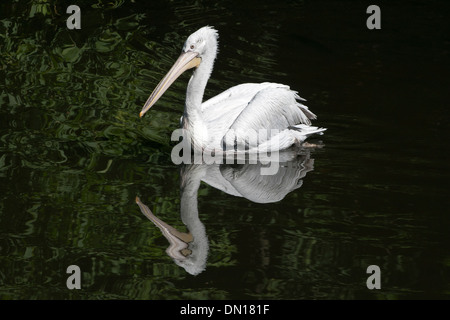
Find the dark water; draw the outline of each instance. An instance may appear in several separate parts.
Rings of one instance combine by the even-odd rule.
[[[380,2],[382,30],[368,30],[366,25],[368,1],[222,1],[215,4],[202,0],[191,6],[181,1],[31,1],[2,1],[0,8],[0,293],[1,299],[370,299],[450,298],[449,125],[450,7],[446,1]],[[144,216],[135,201],[136,195],[159,218],[182,232],[186,230],[179,213],[185,203],[180,194],[180,168],[171,163],[171,132],[177,128],[182,112],[188,75],[183,75],[143,120],[138,115],[147,97],[178,56],[186,36],[205,25],[214,25],[220,32],[220,52],[205,96],[210,97],[238,83],[271,81],[288,84],[306,98],[308,107],[319,116],[313,124],[329,128],[321,139],[326,147],[308,151],[287,168],[302,168],[301,185],[291,186],[282,200],[264,204],[229,194],[202,181],[186,201],[197,206],[199,220],[204,225],[209,247],[205,271],[194,277],[165,254],[169,243],[158,228]],[[72,3],[81,6],[82,30],[67,30],[65,9]],[[67,290],[67,266],[80,266],[82,290]],[[368,265],[379,265],[381,272],[381,289],[369,290],[366,285]],[[221,171],[243,177],[244,167],[228,167]]]

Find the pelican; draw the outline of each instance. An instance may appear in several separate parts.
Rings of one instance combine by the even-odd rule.
[[[309,135],[316,134],[321,134],[327,129],[311,126],[311,120],[317,116],[299,101],[306,101],[286,85],[268,82],[262,83],[247,83],[235,86],[202,103],[204,92],[212,71],[218,48],[218,32],[212,27],[206,26],[201,28],[189,36],[184,44],[181,54],[167,74],[160,82],[147,100],[140,113],[140,117],[144,116],[170,86],[184,71],[195,68],[187,86],[184,114],[181,118],[181,126],[189,135],[190,141],[194,149],[207,150],[207,149],[227,151],[246,150],[247,152],[272,151],[287,149],[294,145],[300,146]],[[249,143],[251,134],[255,132],[259,134],[257,141]],[[262,130],[266,130],[267,134],[261,134]]]

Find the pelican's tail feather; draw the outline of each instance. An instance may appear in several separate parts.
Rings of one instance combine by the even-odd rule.
[[[299,125],[290,126],[289,129],[297,131],[306,137],[307,137],[314,134],[318,134],[322,135],[324,131],[328,130],[325,128],[321,128],[313,126],[309,126],[304,124],[297,124]]]

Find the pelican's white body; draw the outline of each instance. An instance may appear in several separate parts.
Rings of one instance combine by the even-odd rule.
[[[222,149],[226,146],[228,150],[235,148],[235,144],[242,146],[246,144],[246,140],[249,131],[259,132],[263,129],[268,131],[266,137],[264,134],[259,136],[259,142],[256,148],[247,144],[247,151],[271,151],[282,150],[290,147],[294,144],[299,144],[312,134],[321,132],[325,130],[310,125],[310,119],[315,119],[315,115],[309,111],[307,107],[300,103],[301,97],[287,86],[280,84],[268,82],[264,83],[246,83],[231,88],[201,104],[203,123],[207,133],[207,139],[203,139],[209,148]],[[229,135],[229,139],[223,138]]]
[[[196,66],[187,88],[184,113],[181,119],[181,126],[189,133],[193,148],[204,150],[229,151],[263,152],[283,150],[295,144],[299,145],[309,136],[316,133],[320,134],[327,129],[311,126],[311,119],[316,119],[315,114],[299,101],[305,101],[294,91],[290,90],[289,86],[269,82],[257,84],[251,83],[238,85],[202,103],[205,88],[212,71],[217,52],[218,42],[218,36],[217,31],[210,27],[204,27],[189,36],[184,45],[182,54],[166,77],[161,82],[150,97],[141,112],[141,116],[152,106],[167,88],[181,72],[191,67]],[[255,133],[259,133],[256,143],[248,137]],[[190,62],[197,60],[202,62],[189,65],[185,62],[188,57]]]

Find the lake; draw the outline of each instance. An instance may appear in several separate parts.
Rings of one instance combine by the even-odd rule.
[[[29,1],[2,1],[0,11],[0,300],[39,299],[272,299],[277,300],[324,299],[450,299],[450,154],[449,145],[450,5],[446,1],[379,2],[381,29],[367,28],[369,1],[198,1],[191,5],[183,1],[68,1],[35,0]],[[176,166],[171,159],[171,133],[179,127],[190,71],[180,77],[143,119],[138,116],[143,104],[180,54],[185,38],[204,25],[214,26],[219,31],[219,52],[204,98],[209,98],[237,84],[249,82],[276,82],[286,84],[308,101],[304,102],[317,116],[312,125],[328,128],[324,135],[311,137],[309,141],[323,144],[317,148],[307,148],[287,157],[275,176],[260,176],[261,164]],[[76,3],[81,9],[81,29],[68,29],[66,7]],[[81,275],[81,289],[68,290],[68,266],[78,265]],[[367,288],[370,265],[379,266],[381,289]],[[187,258],[195,260],[195,268],[179,264]]]

